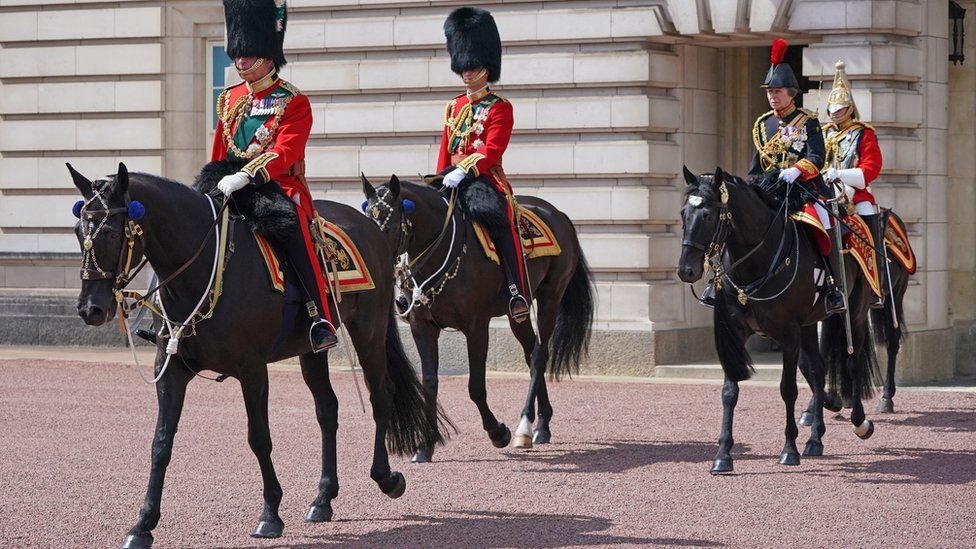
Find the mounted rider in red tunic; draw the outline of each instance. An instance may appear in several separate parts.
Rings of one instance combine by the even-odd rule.
[[[494,19],[488,11],[470,7],[463,7],[451,12],[444,25],[452,71],[462,77],[467,90],[449,102],[446,109],[437,170],[443,176],[442,185],[447,188],[458,188],[459,203],[468,217],[481,223],[488,232],[499,254],[506,277],[509,299],[509,316],[517,322],[523,322],[529,316],[525,267],[517,223],[513,192],[502,167],[502,158],[511,137],[514,121],[512,103],[490,90],[489,83],[497,82],[501,73],[501,42]]]
[[[323,274],[310,237],[309,225],[317,216],[305,177],[305,149],[312,125],[312,114],[309,100],[295,87],[278,77],[278,72],[286,62],[282,47],[287,18],[286,3],[273,0],[224,0],[228,56],[232,59],[243,82],[229,87],[220,94],[216,107],[218,120],[210,163],[202,172],[197,183],[232,169],[238,170],[220,178],[217,186],[241,211],[252,228],[263,234],[294,271],[305,298],[310,321],[309,336],[313,351],[318,352],[336,346],[337,338],[330,318]]]
[[[874,128],[859,120],[860,116],[853,97],[843,60],[835,64],[836,72],[833,86],[829,95],[827,109],[832,122],[823,127],[826,149],[823,177],[829,183],[839,182],[843,185],[856,211],[871,228],[874,243],[880,247],[883,237],[883,222],[874,197],[869,188],[870,184],[878,177],[882,168],[882,156]],[[882,259],[875,253],[875,268],[880,280],[880,288],[884,288],[885,267],[877,263]],[[883,290],[872,304],[872,308],[883,308]]]

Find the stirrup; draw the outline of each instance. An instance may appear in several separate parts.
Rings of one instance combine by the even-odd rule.
[[[847,310],[843,295],[838,287],[831,285],[825,289],[824,304],[827,315],[842,313]]]
[[[155,332],[151,330],[149,330],[142,328],[134,330],[133,334],[142,339],[154,345],[158,344],[157,343],[157,336]]]
[[[338,345],[338,339],[335,328],[331,323],[324,319],[320,319],[313,322],[309,329],[309,339],[313,353],[319,353],[334,348]],[[326,333],[319,341],[315,341],[313,331],[319,326],[325,324]]]
[[[401,293],[396,296],[394,302],[396,310],[400,315],[404,315],[408,310],[410,306],[409,301],[405,295]]]
[[[698,299],[701,304],[709,308],[715,308],[716,302],[714,295],[714,284],[708,284],[703,291],[701,295]]]
[[[869,309],[883,309],[885,305],[885,301],[883,296],[875,296],[873,300],[869,305]]]
[[[523,323],[529,316],[529,307],[524,297],[517,294],[511,297],[508,305],[509,313],[509,317],[517,323]]]

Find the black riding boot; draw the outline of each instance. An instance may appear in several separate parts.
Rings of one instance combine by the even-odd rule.
[[[312,322],[309,332],[309,337],[313,352],[320,352],[335,347],[339,342],[333,326],[321,316],[321,311],[326,311],[319,295],[315,273],[301,235],[296,235],[296,238],[290,239],[282,243],[278,243],[277,247],[282,253],[286,262],[291,266],[297,276],[300,287],[308,300],[306,304],[307,310]]]
[[[824,286],[825,295],[824,302],[827,314],[830,315],[844,312],[846,309],[846,300],[844,294],[839,286],[841,273],[840,258],[841,250],[834,250],[825,258],[828,269],[827,280]],[[831,234],[831,242],[836,242],[832,232],[841,228],[835,226],[827,231]]]
[[[884,296],[886,289],[886,280],[887,270],[882,253],[884,249],[883,234],[883,216],[877,213],[876,215],[862,216],[871,229],[876,250],[875,255],[875,268],[878,273],[879,287],[881,295],[875,296],[874,300],[870,303],[870,308],[875,309],[882,309],[884,306]]]
[[[509,228],[503,227],[491,230],[491,236],[500,257],[503,269],[505,273],[510,297],[509,302],[509,316],[518,323],[524,322],[529,317],[529,308],[525,296],[525,289],[521,287],[520,278],[518,274],[518,255],[521,251],[515,247]]]

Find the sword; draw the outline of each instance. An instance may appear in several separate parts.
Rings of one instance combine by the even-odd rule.
[[[844,309],[845,331],[847,343],[847,351],[849,355],[854,355],[854,350],[852,340],[852,332],[850,318],[850,311],[848,299],[848,291],[845,262],[843,254],[843,246],[839,226],[834,229],[834,244],[835,252],[838,256],[839,275],[844,304]],[[832,202],[831,206],[834,210],[834,214],[838,213],[838,202]]]
[[[899,325],[897,317],[897,312],[895,308],[894,291],[890,269],[890,264],[888,258],[887,245],[885,241],[885,234],[887,226],[887,217],[882,217],[880,221],[882,223],[881,240],[879,244],[883,251],[883,257],[886,270],[886,274],[889,292],[889,296],[891,308],[891,314],[894,329],[898,329]],[[878,210],[878,215],[885,215],[880,207],[875,206]]]

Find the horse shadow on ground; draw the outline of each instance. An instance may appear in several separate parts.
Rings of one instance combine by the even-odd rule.
[[[278,548],[307,549],[340,543],[346,547],[480,547],[489,549],[500,548],[559,548],[569,546],[606,546],[618,544],[683,547],[721,547],[723,543],[702,539],[655,538],[614,535],[607,532],[613,525],[611,519],[579,515],[558,515],[488,511],[459,510],[445,512],[446,516],[404,515],[400,521],[407,523],[390,529],[358,534],[332,533],[311,536],[317,541],[296,544],[290,543],[266,544],[253,545],[267,549]]]
[[[536,446],[537,450],[508,454],[514,459],[537,463],[542,467],[529,472],[550,472],[555,469],[572,473],[623,473],[643,466],[667,463],[700,463],[704,466],[709,466],[719,446],[715,442],[687,441],[672,442],[668,441],[618,440],[598,443],[586,443],[596,448],[578,448],[578,444],[558,443],[542,446]],[[750,446],[736,443],[731,452],[736,460],[762,459],[762,457],[751,453]],[[570,449],[561,449],[562,445],[570,446]]]
[[[876,456],[889,456],[894,459],[880,459],[867,462],[852,462],[843,460],[836,463],[835,471],[849,477],[853,482],[871,484],[965,485],[976,482],[976,462],[971,451],[924,448],[879,448],[872,453]],[[833,476],[829,471],[815,474]]]
[[[937,410],[885,421],[885,423],[896,426],[922,427],[939,432],[959,433],[976,432],[976,410]],[[880,415],[877,419],[883,419]]]

